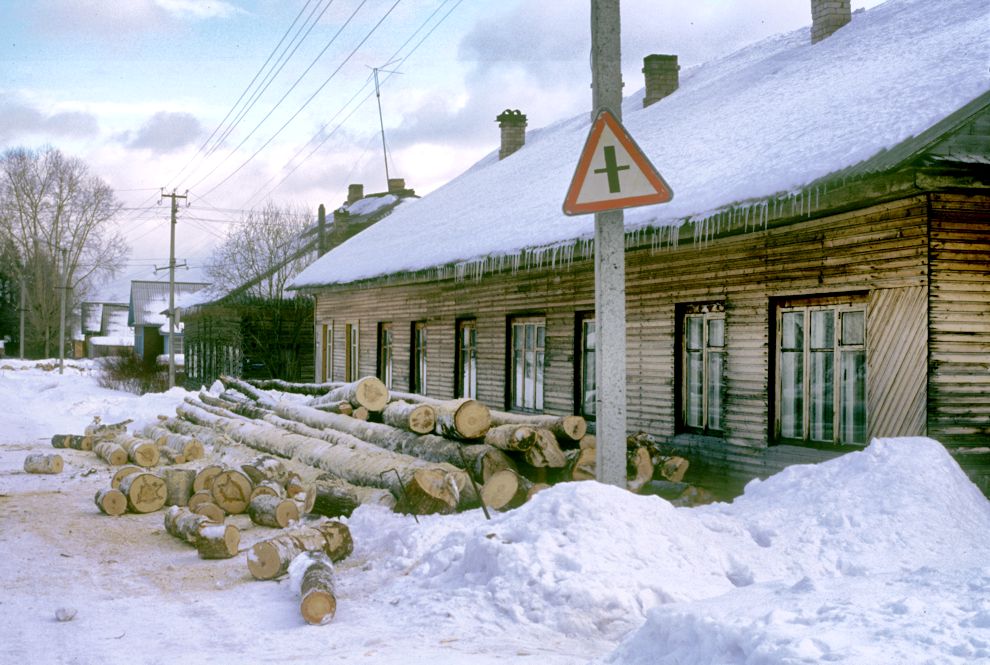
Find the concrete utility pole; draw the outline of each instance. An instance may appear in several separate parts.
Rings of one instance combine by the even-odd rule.
[[[175,305],[174,301],[175,291],[175,270],[176,266],[175,255],[175,232],[178,206],[177,199],[187,199],[188,193],[180,196],[173,191],[170,195],[162,192],[162,198],[171,198],[170,234],[169,281],[169,306],[168,310],[169,330],[169,347],[168,384],[169,388],[175,387],[175,346],[174,342],[175,324]]]
[[[68,287],[68,275],[67,256],[68,250],[60,247],[62,275],[60,293],[60,318],[59,341],[59,374],[64,374],[64,364],[65,350],[64,343],[65,339],[66,299],[66,294]]]
[[[626,333],[624,243],[624,214],[622,210],[595,213],[595,247],[596,387],[597,393],[596,416],[596,454],[597,480],[604,483],[626,487]],[[593,103],[591,118],[593,122],[601,110],[608,110],[621,122],[622,83],[621,74],[620,19],[620,0],[591,0],[591,56]]]

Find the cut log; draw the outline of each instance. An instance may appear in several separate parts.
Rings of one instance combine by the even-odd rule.
[[[321,395],[327,393],[339,384],[321,383],[295,383],[277,379],[252,379],[248,381],[251,385],[263,390],[276,390],[289,393],[309,395]]]
[[[492,427],[509,424],[526,425],[536,428],[548,429],[553,433],[558,442],[567,445],[572,445],[580,441],[587,431],[587,422],[584,417],[576,415],[558,416],[535,414],[513,413],[501,411],[491,411]]]
[[[496,510],[508,510],[522,505],[528,499],[530,490],[534,486],[531,482],[514,471],[504,470],[494,475],[482,488],[481,493],[484,505]]]
[[[255,497],[263,495],[272,496],[278,498],[284,498],[285,491],[280,485],[268,480],[264,480],[259,483],[254,485],[249,499],[253,501]]]
[[[157,447],[153,441],[124,434],[120,434],[114,440],[117,444],[127,452],[128,458],[133,464],[146,468],[155,466],[159,463],[160,455]]]
[[[168,418],[160,422],[162,426],[171,431],[191,436],[199,440],[202,444],[211,446],[215,449],[219,449],[229,444],[230,440],[223,432],[215,430],[211,428],[203,427],[179,418]]]
[[[490,428],[486,433],[484,439],[485,443],[501,450],[518,451],[526,451],[536,443],[537,435],[535,428],[526,425],[506,424]]]
[[[312,404],[313,408],[323,411],[337,414],[350,416],[354,413],[354,408],[348,401],[338,401],[340,402],[335,402]]]
[[[384,424],[418,434],[428,434],[433,432],[436,426],[436,413],[433,406],[426,404],[416,404],[398,400],[389,403],[382,412],[382,420]]]
[[[246,400],[242,397],[235,397],[227,393],[218,398],[208,393],[201,391],[198,397],[202,402],[211,406],[228,410],[240,416],[251,419],[258,419],[270,412],[270,408],[262,406],[259,403]]]
[[[166,482],[154,474],[143,472],[129,474],[121,480],[119,489],[126,496],[128,508],[131,512],[140,513],[147,513],[157,511],[164,507],[167,496]]]
[[[198,503],[191,509],[193,513],[206,517],[210,522],[219,524],[224,522],[226,515],[224,510],[211,501],[204,501]]]
[[[216,476],[224,470],[220,465],[207,465],[198,471],[194,483],[193,488],[195,492],[206,489],[210,489]]]
[[[255,544],[249,552],[247,558],[248,569],[255,578],[261,580],[273,579],[286,573],[292,560],[302,552],[323,552],[333,561],[341,561],[353,552],[353,541],[348,527],[340,522],[330,521],[314,527],[299,527],[278,536]]]
[[[234,377],[224,375],[219,378],[220,382],[229,390],[232,389],[246,396],[263,408],[270,408],[278,401],[268,393],[264,391],[259,390],[247,382]]]
[[[208,489],[203,489],[194,492],[189,498],[187,502],[187,507],[191,510],[195,512],[195,509],[200,505],[204,503],[213,503],[213,499],[211,491]]]
[[[313,498],[313,503],[311,508],[308,512],[329,517],[348,517],[358,505],[365,504],[383,505],[394,510],[397,502],[394,496],[388,490],[358,486],[341,479],[317,479],[310,488]]]
[[[536,435],[534,445],[524,451],[524,458],[531,466],[541,468],[562,468],[566,466],[567,460],[553,433],[546,429],[538,428],[534,430]]]
[[[204,559],[226,559],[234,557],[238,552],[240,537],[239,530],[232,524],[219,524],[201,527],[199,536],[195,543],[199,556]]]
[[[127,509],[127,500],[124,494],[117,489],[109,488],[104,488],[97,492],[94,499],[97,506],[104,514],[112,516],[118,516],[124,514]]]
[[[590,447],[595,448],[597,444],[595,435],[591,434],[587,434],[582,437],[578,443],[578,447],[582,449]]]
[[[120,434],[125,432],[127,427],[133,420],[129,419],[116,423],[102,423],[100,417],[96,416],[91,424],[87,426],[84,431],[84,435],[97,436],[106,436],[113,438]]]
[[[51,442],[53,448],[62,449],[73,449],[83,451],[91,451],[94,445],[93,438],[82,435],[62,434],[57,434],[52,436]]]
[[[299,493],[307,491],[308,487],[303,484],[302,480],[298,474],[290,472],[284,483],[284,487],[285,495],[291,498],[295,498]]]
[[[117,470],[111,480],[111,488],[115,489],[119,489],[119,486],[122,479],[131,474],[144,471],[139,467],[131,465],[127,466],[123,466]],[[125,457],[126,453],[124,453]]]
[[[595,480],[597,464],[595,446],[588,446],[572,451],[568,451],[568,463],[566,476],[573,480]]]
[[[208,517],[191,512],[178,506],[171,506],[164,514],[164,526],[167,533],[180,540],[195,545],[203,528],[211,524]]]
[[[270,495],[260,495],[251,500],[247,509],[248,515],[255,524],[276,528],[285,528],[292,522],[300,520],[300,513],[298,507],[292,500]]]
[[[396,508],[400,512],[422,515],[438,513],[443,514],[449,514],[455,511],[460,501],[460,490],[446,471],[434,468],[421,468],[415,470],[410,478],[405,482],[403,494]]]
[[[487,406],[476,400],[466,399],[444,401],[434,405],[436,412],[436,431],[439,435],[451,438],[471,440],[483,437],[491,425],[490,411]]]
[[[203,443],[194,437],[173,432],[158,424],[151,424],[139,431],[142,436],[155,442],[161,451],[170,450],[174,455],[183,457],[187,461],[203,458],[205,452]]]
[[[506,453],[494,447],[484,444],[472,444],[461,447],[465,457],[469,462],[469,470],[477,482],[483,484],[489,480],[491,476],[500,471],[506,469],[517,470],[516,465]]]
[[[526,500],[530,500],[535,494],[551,487],[548,483],[533,483],[528,492]]]
[[[23,465],[24,471],[28,473],[43,474],[58,474],[63,470],[64,462],[61,456],[57,454],[51,454],[33,453],[26,456]]]
[[[255,458],[251,463],[247,464],[241,465],[241,469],[254,484],[259,484],[265,481],[270,481],[283,486],[289,475],[289,473],[283,461],[269,455],[263,455]]]
[[[650,452],[645,446],[638,446],[633,449],[627,451],[627,487],[630,491],[637,492],[647,482],[653,479],[654,468]]]
[[[123,448],[113,441],[101,441],[94,446],[95,455],[112,466],[118,466],[126,464],[128,460],[127,452]]]
[[[370,417],[370,413],[368,409],[364,406],[360,406],[353,409],[350,417],[356,420],[363,421],[368,421]]]
[[[448,464],[434,463],[381,448],[344,433],[330,430],[318,431],[308,428],[315,436],[288,433],[271,426],[267,422],[275,422],[298,431],[307,431],[306,426],[271,416],[267,417],[265,423],[254,423],[215,416],[195,407],[191,402],[176,407],[186,417],[198,419],[204,423],[226,428],[232,438],[256,449],[287,458],[293,458],[303,463],[335,474],[355,484],[390,489],[397,497],[417,469],[436,468],[451,476],[463,501],[463,508],[475,506],[478,498],[471,490],[469,479],[465,471]],[[375,426],[400,435],[404,434],[415,438],[416,435],[375,423],[359,423],[347,417],[321,412],[312,408],[279,404],[277,410],[287,409],[287,412],[304,412],[326,419],[344,420],[368,427]]]
[[[300,585],[300,612],[305,621],[312,625],[324,625],[330,622],[335,614],[336,604],[336,598],[332,564],[323,554],[315,555],[304,553],[299,556],[307,559],[292,565],[303,569]]]
[[[193,469],[169,468],[162,470],[161,476],[166,485],[166,505],[186,506],[190,497],[194,492],[193,487],[197,472]]]
[[[346,401],[355,407],[363,407],[370,411],[377,412],[383,410],[389,400],[389,391],[383,382],[376,377],[369,376],[332,390],[316,402],[321,403]]]
[[[660,457],[658,467],[658,474],[663,478],[672,482],[682,482],[689,468],[689,462],[685,458],[677,456]]]
[[[159,465],[170,466],[185,464],[186,460],[184,455],[174,453],[171,449],[159,447],[158,449],[159,455]]]
[[[214,502],[221,508],[229,514],[239,514],[245,512],[249,504],[253,486],[249,478],[238,470],[229,469],[220,472],[213,480],[210,489]]]

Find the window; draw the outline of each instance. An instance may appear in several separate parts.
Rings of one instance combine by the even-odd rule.
[[[776,318],[777,368],[776,395],[776,426],[779,439],[830,444],[866,444],[867,417],[866,406],[866,348],[865,303],[858,301],[821,299],[817,301],[778,303]]]
[[[413,322],[412,327],[412,338],[413,342],[411,364],[411,392],[418,394],[425,395],[427,391],[427,331],[425,322]]]
[[[720,303],[708,303],[681,306],[680,329],[680,423],[685,430],[703,433],[720,433],[723,429],[723,399],[725,356],[725,332],[724,305]]]
[[[576,370],[576,402],[578,409],[578,413],[588,419],[594,419],[596,411],[596,401],[597,397],[596,386],[596,325],[593,313],[578,314],[577,321],[577,354],[578,362]]]
[[[325,382],[334,381],[333,368],[333,354],[334,350],[333,329],[333,322],[322,324],[321,341],[321,380]]]
[[[392,387],[392,376],[393,342],[392,327],[391,323],[378,323],[378,377],[390,390]]]
[[[541,318],[522,318],[512,320],[511,324],[510,389],[510,408],[516,410],[543,411],[545,329],[545,321]]]
[[[459,320],[457,324],[457,330],[456,365],[458,369],[457,378],[457,397],[476,398],[477,392],[477,366],[476,343],[476,322],[472,320]]]
[[[357,323],[348,323],[345,327],[345,381],[350,382],[355,381],[359,378],[359,328]]]

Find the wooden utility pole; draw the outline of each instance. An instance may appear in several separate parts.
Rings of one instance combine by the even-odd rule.
[[[27,296],[26,279],[22,273],[21,280],[20,315],[19,328],[19,357],[22,361],[24,358],[25,321],[27,308]]]
[[[597,401],[596,408],[597,444],[596,449],[597,481],[624,487],[626,478],[626,330],[624,240],[624,214],[622,209],[595,213],[595,255],[596,379]],[[601,110],[607,110],[620,120],[622,96],[620,31],[620,0],[591,0],[591,59],[593,99],[592,122]]]
[[[174,191],[170,194],[166,194],[162,190],[162,198],[171,198],[169,277],[169,306],[168,310],[169,332],[169,345],[168,384],[169,388],[175,387],[175,341],[174,337],[175,329],[175,270],[176,266],[175,255],[175,232],[178,206],[177,199],[187,199],[188,193],[180,196]]]

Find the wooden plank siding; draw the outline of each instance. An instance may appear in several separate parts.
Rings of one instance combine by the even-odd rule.
[[[990,445],[990,211],[990,195],[932,194],[931,201],[931,284],[929,310],[930,333],[928,431],[936,439],[963,445]]]
[[[921,435],[925,433],[928,283],[928,195],[919,195],[814,219],[796,218],[765,228],[694,243],[691,225],[681,229],[677,248],[639,248],[626,251],[628,431],[646,431],[689,450],[738,479],[768,475],[792,463],[827,459],[839,450],[772,444],[773,304],[776,298],[850,294],[867,299],[868,423],[870,436]],[[339,335],[348,319],[362,322],[362,369],[373,374],[377,322],[393,322],[396,388],[408,387],[410,322],[425,319],[429,328],[428,392],[435,397],[453,397],[455,325],[459,317],[477,320],[478,398],[493,408],[506,408],[507,321],[513,316],[538,315],[546,319],[545,412],[561,414],[574,412],[576,314],[594,309],[594,277],[591,259],[576,259],[553,269],[506,271],[477,279],[367,283],[324,287],[316,291],[316,325],[332,320]],[[724,403],[724,437],[703,437],[677,433],[676,312],[679,304],[723,302],[727,348]],[[957,334],[969,324],[961,318],[944,334]],[[953,352],[972,350],[989,339]]]

